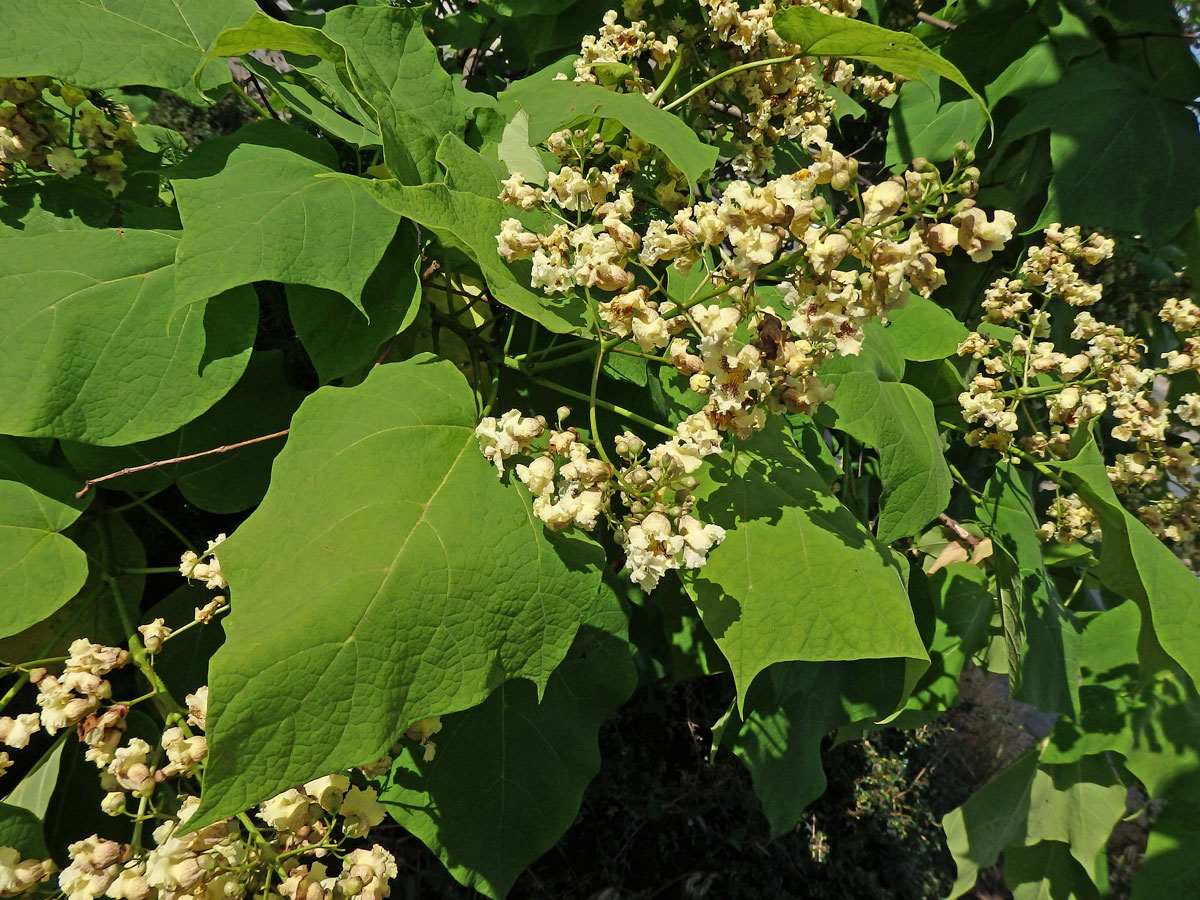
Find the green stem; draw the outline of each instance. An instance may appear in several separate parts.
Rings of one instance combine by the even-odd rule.
[[[661,99],[668,88],[672,85],[681,69],[681,65],[684,53],[679,49],[674,59],[663,80],[655,90],[648,98],[649,102],[656,105]]]
[[[189,549],[196,545],[190,540],[164,516],[151,506],[147,504],[142,508],[148,513],[181,542],[184,547]]]
[[[144,828],[144,824],[147,818],[145,814],[149,801],[149,796],[144,796],[140,798],[131,841],[132,854],[135,858],[141,849],[142,845],[142,836]]]
[[[56,656],[37,659],[31,661],[19,663],[0,663],[12,670],[29,669],[38,667],[43,665],[63,662],[69,657],[63,656]]]
[[[677,437],[676,432],[660,424],[620,406],[597,398],[595,402],[596,406],[608,410],[628,420],[642,425],[669,437]],[[518,364],[506,358],[503,363],[508,367],[520,372],[531,382],[545,387],[567,396],[587,402],[593,400],[588,394],[568,388],[546,379],[540,378],[529,373]]]
[[[135,574],[148,574],[179,573],[179,566],[165,566],[163,567],[117,567],[115,570],[118,575]]]
[[[169,485],[163,487],[150,492],[128,503],[118,506],[106,508],[105,514],[117,514],[144,504],[154,497],[166,490]]]
[[[263,119],[273,119],[274,117],[269,114],[268,111],[252,98],[247,93],[238,83],[235,77],[231,83],[236,91],[247,104]]]
[[[713,84],[725,78],[743,71],[765,66],[791,62],[805,55],[804,53],[798,53],[787,56],[770,58],[763,60],[758,60],[732,67],[702,82],[672,102],[662,107],[664,111],[668,111],[683,103]]]
[[[111,574],[113,567],[111,543],[106,523],[101,519],[98,525],[104,570],[101,577],[109,586],[127,642],[131,660],[155,693],[154,703],[165,720],[173,715],[186,717],[186,711],[171,695],[168,689],[156,671],[141,639],[134,620],[120,588],[119,580]]]

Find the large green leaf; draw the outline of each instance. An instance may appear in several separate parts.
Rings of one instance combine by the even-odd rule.
[[[717,159],[717,148],[703,143],[683,121],[651,103],[640,94],[618,93],[596,85],[546,78],[524,80],[500,96],[505,105],[514,104],[528,116],[527,139],[536,146],[556,131],[579,119],[593,117],[614,119],[633,134],[662,151],[685,176],[693,187],[710,172]]]
[[[986,485],[979,512],[993,542],[997,586],[1000,596],[1009,670],[1014,697],[1049,712],[1078,714],[1079,706],[1080,626],[1061,602],[1043,563],[1042,546],[1035,533],[1039,523],[1035,512],[1028,476],[1014,465],[1001,462]]]
[[[436,853],[458,881],[492,898],[503,898],[520,872],[553,845],[576,817],[586,785],[601,767],[596,737],[600,725],[631,693],[637,681],[625,632],[627,623],[615,595],[608,591],[607,609],[582,625],[566,658],[551,675],[540,703],[536,686],[525,680],[504,682],[478,707],[444,718],[436,738],[436,759],[423,763],[421,749],[410,746],[395,762],[380,799],[393,818]]]
[[[974,885],[978,872],[994,863],[1002,851],[1020,861],[1013,874],[1014,881],[1028,884],[1022,896],[1067,897],[1059,892],[1064,878],[1070,886],[1076,883],[1071,865],[1037,866],[1041,854],[1025,852],[1020,848],[1045,848],[1048,843],[1059,843],[1083,872],[1083,884],[1100,876],[1095,863],[1113,828],[1124,812],[1126,791],[1105,756],[1090,756],[1068,765],[1038,766],[1036,748],[1031,748],[942,821],[949,849],[954,857],[958,873],[950,899],[960,896]],[[1040,884],[1046,893],[1035,893]]]
[[[206,141],[173,173],[172,182],[184,228],[177,254],[175,306],[179,308],[225,289],[262,280],[302,284],[338,291],[362,309],[361,293],[391,241],[399,220],[373,200],[362,178],[334,177],[337,156],[328,144],[272,120],[247,126],[233,135]]]
[[[322,383],[326,383],[369,365],[377,358],[380,345],[411,325],[417,315],[422,295],[418,269],[421,261],[415,229],[408,223],[400,226],[390,247],[364,287],[361,312],[338,293],[308,285],[290,285],[287,290],[289,318]]]
[[[244,289],[196,303],[174,319],[174,257],[180,242],[178,234],[155,231],[89,229],[0,238],[0,295],[6,322],[0,341],[0,431],[16,435],[51,436],[104,445],[127,443],[169,433],[209,408],[235,384],[248,361],[258,319],[252,291]],[[219,292],[196,297],[200,301]]]
[[[1145,235],[1151,243],[1158,244],[1176,234],[1200,200],[1200,181],[1193,176],[1200,168],[1200,139],[1193,114],[1184,105],[1164,99],[1143,87],[1127,68],[1091,59],[1070,67],[1062,79],[1033,95],[1004,131],[1009,140],[1046,128],[1050,129],[1053,169],[1047,201],[1037,224],[1056,222],[1083,222],[1093,226],[1106,226]],[[1138,171],[1152,173],[1152,177],[1129,177],[1130,160],[1137,160]]]
[[[870,721],[886,717],[902,698],[905,671],[903,661],[891,659],[812,663],[796,662],[773,665],[765,677],[758,680],[746,702],[745,718],[730,747],[748,768],[773,838],[783,835],[796,826],[806,807],[825,792],[826,778],[821,759],[821,746],[825,736],[843,726],[866,718]]]
[[[835,357],[820,368],[821,380],[836,387],[836,394],[826,405],[836,416],[825,416],[821,421],[879,449],[883,493],[876,537],[885,544],[917,533],[948,506],[952,481],[931,402],[919,389],[898,381],[899,375],[890,362],[880,358],[878,350],[895,357],[888,332],[876,325],[870,328],[863,352],[856,356]]]
[[[323,60],[288,55],[288,59],[299,63],[285,74],[272,67],[249,56],[242,56],[242,63],[261,80],[269,84],[275,96],[281,98],[290,109],[318,127],[323,133],[362,149],[382,147],[382,140],[373,123],[373,117],[359,112],[359,104],[349,89],[340,83],[318,82],[319,87],[308,84],[305,79],[323,64],[333,73],[337,68]],[[319,94],[325,91],[339,95],[336,99],[345,105],[355,118],[350,118],[341,110],[329,105]],[[358,114],[372,124],[368,126],[356,121]]]
[[[6,805],[25,809],[39,819],[44,819],[59,776],[62,754],[67,735],[60,735],[50,750],[42,756],[33,769],[9,792],[4,801]]]
[[[778,429],[771,429],[740,448],[732,463],[726,457],[701,469],[703,479],[697,490],[697,515],[726,529],[725,541],[711,551],[703,568],[685,572],[685,581],[706,627],[730,663],[741,705],[756,674],[776,662],[902,658],[928,663],[903,582],[887,552],[833,496],[817,473]]]
[[[496,240],[501,222],[513,214],[513,210],[494,199],[436,184],[410,186],[391,181],[370,182],[371,191],[383,206],[431,231],[449,246],[462,250],[478,265],[492,293],[505,306],[537,322],[550,331],[558,333],[574,332],[588,329],[587,307],[582,298],[571,295],[551,297],[535,293],[529,288],[530,262],[521,261],[510,267],[498,256]]]
[[[155,461],[182,457],[285,430],[304,395],[286,381],[281,351],[257,351],[237,385],[213,407],[170,435],[124,447],[96,447],[63,441],[63,452],[83,479]],[[180,463],[131,474],[103,485],[126,491],[152,491],[175,483],[187,501],[206,511],[221,513],[241,512],[262,500],[270,478],[271,461],[283,446],[282,438]],[[362,318],[355,309],[348,312]]]
[[[1108,751],[1127,753],[1134,744],[1136,733],[1133,718],[1148,703],[1154,703],[1140,677],[1137,647],[1141,613],[1133,602],[1125,602],[1103,613],[1091,613],[1080,617],[1084,627],[1081,639],[1080,660],[1079,715],[1072,717],[1060,716],[1056,722],[1050,742],[1042,754],[1042,761],[1049,763],[1073,762],[1083,756]]]
[[[297,25],[274,18],[260,11],[256,11],[238,26],[222,31],[213,41],[204,59],[205,63],[219,57],[241,56],[255,50],[273,50],[323,58],[334,62],[348,80],[345,49],[318,28]]]
[[[961,896],[974,886],[979,871],[992,865],[1009,844],[1023,844],[1030,806],[1030,791],[1036,772],[1037,754],[1031,748],[969,798],[964,804],[948,813],[942,820],[948,847],[957,865],[957,876],[948,900]]]
[[[1069,845],[1071,854],[1094,882],[1098,879],[1096,856],[1104,847],[1112,830],[1125,811],[1126,787],[1118,780],[1108,759],[1103,756],[1088,756],[1070,764],[1039,766],[1031,788],[1029,822],[1026,837],[1026,844],[1034,844],[1040,841],[1057,841]]]
[[[1147,843],[1145,854],[1133,885],[1132,900],[1154,900],[1197,896],[1200,891],[1200,870],[1197,866],[1196,851],[1200,836],[1200,777],[1194,773],[1187,781],[1186,790],[1168,791],[1168,802],[1156,818]]]
[[[193,82],[193,72],[199,67],[211,42],[221,31],[244,22],[257,9],[253,0],[106,0],[102,3],[83,0],[19,0],[5,4],[4,15],[7,37],[0,63],[0,77],[51,75],[84,88],[106,88],[137,84],[164,87],[197,104],[204,98]],[[207,89],[229,82],[229,72],[222,63],[206,67],[199,79],[200,88]]]
[[[1180,665],[1195,682],[1200,676],[1200,582],[1167,547],[1121,505],[1107,477],[1104,461],[1093,440],[1089,439],[1071,460],[1053,463],[1072,479],[1079,494],[1096,513],[1104,534],[1097,575],[1112,590],[1135,601],[1143,612],[1142,631],[1139,647],[1144,663],[1151,668],[1159,667],[1161,660],[1153,658],[1156,643]]]
[[[911,34],[893,31],[858,20],[831,16],[810,7],[794,6],[776,13],[773,23],[775,30],[783,40],[800,45],[806,54],[831,57],[858,59],[890,72],[919,80],[923,68],[958,85],[986,109],[983,99],[976,93],[956,66],[930,50],[917,38]]]
[[[445,134],[463,135],[467,118],[455,95],[453,80],[441,65],[440,54],[423,31],[422,10],[349,5],[334,10],[325,17],[322,31],[345,49],[357,93],[375,110],[383,140],[385,161],[389,172],[402,183],[415,184],[437,181],[440,175],[435,160],[436,150]]]
[[[379,758],[410,721],[470,708],[506,679],[525,678],[541,688],[568,648],[579,624],[596,602],[604,553],[590,541],[545,533],[522,488],[500,482],[478,449],[473,392],[451,364],[422,358],[375,368],[363,384],[350,389],[324,388],[309,397],[294,417],[288,444],[276,459],[270,488],[262,503],[219,551],[236,606],[225,622],[227,640],[210,663],[210,757],[203,786],[202,807],[188,827],[211,822],[319,775]]]
[[[1056,841],[1045,841],[1030,847],[1010,847],[1005,851],[1003,866],[1005,880],[1012,892],[1013,900],[1098,900],[1099,894],[1095,886],[1073,857],[1067,844]]]

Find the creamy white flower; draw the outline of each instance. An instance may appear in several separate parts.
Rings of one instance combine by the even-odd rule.
[[[23,894],[53,871],[54,867],[52,860],[22,859],[20,853],[15,848],[0,846],[0,896],[9,897]]]
[[[27,746],[31,736],[39,730],[40,725],[38,713],[29,713],[11,717],[0,717],[0,742],[15,749],[22,749]]]
[[[868,225],[875,225],[893,217],[905,200],[905,190],[903,186],[894,181],[886,181],[868,188],[862,195],[864,207],[863,224]]]
[[[546,456],[539,456],[530,462],[528,466],[519,464],[514,468],[518,477],[535,497],[549,493],[553,488],[556,469],[553,459]]]
[[[378,800],[377,792],[372,788],[360,789],[352,786],[345,796],[339,811],[343,818],[345,831],[348,837],[364,837],[371,827],[379,825],[385,817],[385,810]]]
[[[351,851],[344,860],[344,872],[351,877],[359,879],[362,885],[359,897],[363,900],[381,900],[389,894],[389,881],[398,876],[398,869],[394,856],[379,845],[373,845],[369,850],[361,848]]]
[[[726,533],[724,529],[714,524],[706,524],[690,515],[682,515],[678,523],[678,531],[684,542],[683,551],[683,565],[687,568],[700,568],[704,563],[709,550],[723,541]]]
[[[152,748],[147,742],[139,738],[131,738],[127,745],[116,750],[107,770],[116,780],[121,787],[139,797],[149,796],[154,790],[155,784],[152,771],[147,761]]]
[[[1011,239],[1013,231],[1016,226],[1016,220],[1013,214],[1004,210],[997,210],[991,222],[988,222],[986,212],[977,208],[971,208],[960,213],[951,220],[959,229],[959,245],[966,250],[972,261],[979,262],[990,260],[993,254],[1003,248],[1004,244]]]
[[[144,646],[148,653],[155,654],[160,651],[164,642],[171,634],[173,630],[165,625],[165,620],[160,617],[145,625],[139,626],[137,630],[141,633]]]
[[[258,805],[258,816],[271,827],[280,832],[294,832],[311,823],[311,818],[309,810],[310,799],[295,788],[286,791]]]
[[[209,689],[205,684],[193,693],[185,695],[185,702],[189,710],[188,723],[202,730],[206,729],[206,719]]]
[[[54,734],[59,730],[75,725],[98,707],[100,697],[96,694],[84,697],[77,695],[53,676],[46,675],[38,684],[39,692],[35,701],[41,708],[41,725],[49,734]]]
[[[304,784],[304,792],[322,808],[328,812],[337,812],[341,804],[343,796],[350,786],[350,781],[348,776],[340,774],[331,774]]]

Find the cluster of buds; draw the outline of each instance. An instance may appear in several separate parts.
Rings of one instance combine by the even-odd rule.
[[[620,466],[592,455],[592,448],[572,426],[550,431],[543,451],[524,448],[533,458],[514,467],[515,474],[533,496],[533,511],[549,529],[559,531],[574,527],[591,532],[602,519],[610,523],[627,556],[626,566],[633,582],[650,591],[667,571],[702,566],[709,550],[724,538],[723,528],[701,522],[693,513],[697,480],[693,477],[704,457],[720,451],[721,436],[706,413],[699,412],[678,425],[676,436],[650,449],[640,437],[627,430],[614,440]],[[486,421],[477,432],[485,455],[494,448],[495,425]],[[520,421],[520,413],[513,409],[500,420]],[[565,406],[559,410],[559,426],[570,412]],[[428,735],[421,736],[423,746]]]
[[[0,742],[14,749],[26,748],[31,737],[41,729],[52,735],[61,730],[78,725],[80,738],[89,746],[89,758],[106,758],[118,741],[122,730],[123,707],[115,706],[98,715],[102,702],[111,696],[113,686],[104,676],[128,663],[129,655],[126,650],[95,644],[83,637],[72,642],[62,674],[52,675],[42,666],[28,670],[29,681],[38,687],[36,702],[41,711],[21,714],[15,717],[0,717]],[[8,767],[9,759],[6,751],[0,763],[0,773]]]
[[[31,78],[0,78],[0,185],[14,174],[37,173],[54,173],[68,180],[86,170],[103,183],[114,196],[124,189],[124,151],[136,144],[129,111],[126,107],[105,103],[76,87],[44,77]]]
[[[1013,444],[1034,457],[1067,456],[1074,431],[1090,422],[1102,422],[1108,436],[1129,446],[1107,468],[1109,481],[1157,536],[1172,541],[1185,559],[1196,555],[1195,537],[1200,526],[1200,492],[1195,478],[1196,457],[1188,428],[1200,427],[1200,393],[1183,393],[1172,406],[1167,401],[1170,374],[1200,370],[1200,309],[1189,299],[1167,298],[1158,316],[1181,336],[1181,349],[1165,352],[1159,369],[1145,366],[1146,341],[1120,327],[1096,319],[1089,309],[1104,295],[1099,283],[1080,269],[1102,265],[1115,252],[1112,240],[1096,233],[1084,239],[1078,227],[1048,226],[1043,245],[1032,248],[1015,274],[997,279],[985,292],[982,311],[987,322],[1005,329],[972,333],[959,347],[959,355],[977,360],[980,367],[959,399],[965,421],[977,427],[967,432],[966,442],[1006,453]],[[1039,532],[1046,539],[1094,541],[1101,536],[1095,514],[1077,494],[1054,498],[1047,510],[1049,520]],[[1076,308],[1068,347],[1051,340],[1051,303],[1057,302]]]
[[[182,575],[190,580],[196,580],[203,581],[209,590],[221,590],[228,587],[221,568],[220,562],[214,551],[216,547],[226,539],[226,535],[223,533],[207,543],[207,548],[203,554],[197,554],[193,551],[187,551],[182,555],[179,570]]]
[[[716,71],[774,58],[787,61],[742,69],[694,94],[689,108],[703,112],[714,106],[726,112],[725,132],[737,152],[732,164],[741,173],[755,178],[772,167],[777,142],[799,139],[809,128],[828,128],[835,103],[827,87],[877,100],[895,91],[897,82],[883,76],[857,74],[854,65],[843,59],[828,60],[796,54],[800,48],[781,39],[773,29],[773,16],[783,4],[770,0],[748,6],[735,0],[703,0],[693,6],[667,11],[661,3],[648,4],[643,0],[626,0],[622,11],[630,25],[619,25],[616,10],[607,12],[600,34],[585,38],[576,67],[575,81],[605,84],[616,90],[653,95],[680,51],[698,57],[697,71]],[[835,16],[852,17],[859,11],[860,0],[804,0],[808,4]]]

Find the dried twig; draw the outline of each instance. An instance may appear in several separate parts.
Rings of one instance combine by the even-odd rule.
[[[278,432],[188,455],[167,459],[160,460],[137,466],[130,467],[95,478],[86,481],[83,488],[75,494],[78,499],[86,495],[93,485],[123,476],[164,466],[176,464],[199,458],[223,453],[250,445],[285,436],[289,434],[290,428]]]
[[[966,542],[969,546],[973,547],[980,543],[981,539],[973,535],[958,522],[948,516],[944,513],[940,513],[938,517],[941,522],[947,527],[960,539]]]
[[[923,12],[919,12],[915,14],[919,20],[947,31],[951,31],[956,30],[956,25],[938,17]]]

